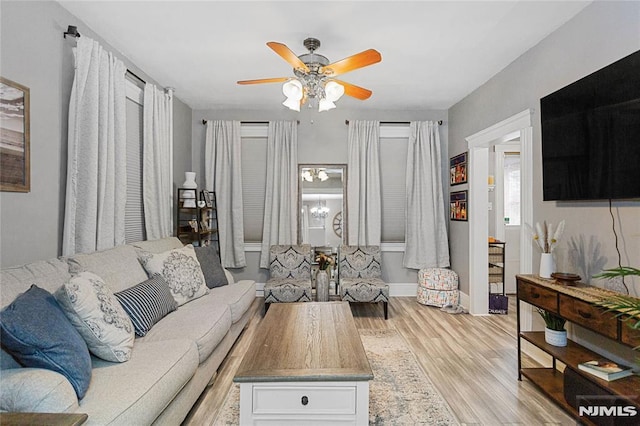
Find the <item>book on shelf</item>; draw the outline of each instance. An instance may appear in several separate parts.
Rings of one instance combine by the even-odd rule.
[[[579,369],[602,379],[609,381],[611,381],[633,375],[633,369],[625,366],[621,366],[609,360],[594,360],[578,364]]]

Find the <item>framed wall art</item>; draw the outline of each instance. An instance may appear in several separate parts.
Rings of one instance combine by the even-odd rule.
[[[468,190],[462,191],[450,192],[450,219],[456,221],[468,221],[468,202],[467,204],[468,196]]]
[[[456,156],[455,156],[450,159],[450,186],[467,183],[467,152],[465,152]]]
[[[30,192],[30,133],[29,110],[29,88],[4,78],[0,77],[0,191]]]

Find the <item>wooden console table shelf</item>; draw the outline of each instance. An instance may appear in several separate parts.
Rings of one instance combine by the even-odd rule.
[[[576,409],[564,399],[564,373],[557,368],[556,361],[564,364],[609,395],[615,395],[625,402],[636,407],[640,413],[640,376],[632,376],[609,382],[578,370],[578,364],[592,360],[603,359],[602,355],[586,348],[575,342],[568,340],[566,347],[559,347],[547,344],[542,331],[521,331],[520,316],[520,302],[525,302],[553,313],[573,323],[602,335],[620,344],[632,347],[640,345],[640,332],[632,329],[593,302],[616,293],[603,289],[578,283],[574,286],[568,286],[532,275],[517,275],[518,379],[524,376],[542,390],[545,394],[578,420],[586,424],[594,424],[585,417],[580,417]],[[522,368],[522,340],[529,342],[552,357],[552,368]]]

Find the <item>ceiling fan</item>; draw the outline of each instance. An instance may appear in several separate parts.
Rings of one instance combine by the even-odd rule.
[[[339,75],[380,62],[382,58],[379,52],[373,49],[369,49],[346,58],[332,63],[324,56],[314,52],[322,45],[317,38],[306,38],[302,44],[309,50],[309,53],[298,56],[284,44],[276,42],[270,42],[266,44],[292,66],[295,77],[284,77],[237,81],[238,84],[243,85],[284,82],[283,92],[287,98],[283,104],[293,110],[299,111],[301,106],[310,98],[318,98],[319,111],[324,111],[335,108],[335,102],[344,94],[362,100],[368,99],[373,91],[333,78]]]

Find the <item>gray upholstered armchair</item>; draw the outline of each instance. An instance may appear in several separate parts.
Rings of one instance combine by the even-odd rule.
[[[342,300],[352,302],[369,302],[373,303],[382,302],[384,310],[384,318],[388,318],[389,285],[381,279],[381,254],[379,246],[353,246],[341,245],[339,253],[339,289]]]
[[[311,265],[311,247],[308,243],[301,245],[275,245],[270,247],[270,277],[264,286],[265,310],[267,310],[270,303],[295,302],[307,302],[312,300]]]

